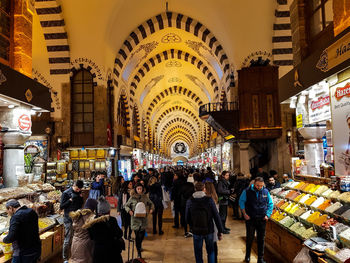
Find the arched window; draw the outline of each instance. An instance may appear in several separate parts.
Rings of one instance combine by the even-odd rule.
[[[72,146],[77,146],[94,145],[94,110],[93,87],[93,76],[88,70],[82,69],[75,73],[72,79],[72,88],[71,103],[72,107],[71,109],[72,131]]]

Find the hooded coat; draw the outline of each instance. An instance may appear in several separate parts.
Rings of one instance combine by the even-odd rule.
[[[128,214],[131,210],[132,211],[134,212],[136,205],[138,202],[142,202],[146,205],[147,213],[155,208],[153,203],[146,194],[142,193],[143,194],[139,194],[134,190],[131,191],[131,196],[128,201],[125,205],[124,209]],[[135,231],[140,230],[145,230],[147,226],[147,216],[145,217],[139,217],[131,216],[131,229]]]
[[[116,218],[108,215],[104,215],[93,219],[89,221],[84,224],[83,228],[87,230],[91,239],[94,243],[93,256],[93,263],[123,263],[121,253],[123,249],[118,241],[122,238],[123,231],[119,227]]]
[[[74,234],[73,236],[71,250],[71,256],[70,263],[92,263],[93,261],[92,255],[93,249],[93,242],[90,238],[89,234],[87,230],[82,227],[87,222],[93,219],[95,215],[90,209],[81,209],[83,210],[78,210],[69,214],[72,219],[73,223]]]

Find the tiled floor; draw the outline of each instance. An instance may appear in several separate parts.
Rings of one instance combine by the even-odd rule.
[[[170,210],[166,210],[163,217],[164,217],[163,229],[165,233],[161,236],[151,234],[153,229],[149,228],[147,230],[148,234],[143,243],[143,248],[144,250],[142,254],[147,263],[191,263],[195,262],[194,257],[192,238],[184,238],[184,233],[182,229],[172,229],[173,222]],[[233,220],[231,216],[229,216],[227,221],[227,227],[231,228],[231,233],[227,235],[224,235],[223,240],[218,243],[219,252],[218,261],[220,263],[230,263],[243,262],[245,251],[245,226],[243,221]],[[269,263],[280,263],[281,261],[274,258],[270,253],[266,252],[265,260]],[[253,247],[251,262],[256,262],[256,247]],[[61,263],[62,261],[60,255],[48,263]],[[125,262],[127,259],[127,251],[123,251],[123,258]],[[204,262],[207,262],[206,256],[204,256]],[[232,211],[230,210],[228,215],[232,215]],[[149,219],[149,223],[151,223],[151,216]],[[202,254],[205,255],[205,251]]]

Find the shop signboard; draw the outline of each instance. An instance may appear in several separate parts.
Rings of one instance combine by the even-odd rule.
[[[336,175],[350,175],[350,80],[348,80],[331,87],[331,102],[332,112],[333,134],[334,155],[335,171]]]
[[[308,104],[309,114],[309,123],[314,123],[326,120],[328,120],[331,118],[330,105],[330,98],[328,94],[322,96],[320,96],[314,99],[309,100]]]
[[[300,114],[296,116],[296,124],[297,128],[301,128],[303,125],[303,116],[304,115]]]
[[[350,34],[348,33],[341,38],[339,39],[326,49],[323,51],[318,62],[316,66],[320,71],[326,72],[331,69],[342,63],[350,58],[350,48],[349,50],[350,42]]]
[[[18,126],[20,130],[25,131],[27,132],[31,130],[31,120],[30,116],[29,116],[26,114],[21,114],[23,115],[19,116],[18,121]]]

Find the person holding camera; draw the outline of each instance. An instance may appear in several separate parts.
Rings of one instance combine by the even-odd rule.
[[[104,181],[105,175],[103,174],[98,174],[95,179],[93,183],[92,181],[91,188],[89,194],[89,198],[91,198],[97,200],[102,195],[104,195]]]
[[[227,171],[223,171],[219,180],[217,188],[217,192],[219,200],[219,213],[222,223],[224,230],[223,234],[229,234],[230,229],[226,227],[226,222],[228,205],[228,201],[231,193],[230,186],[229,177],[230,179],[230,173]]]
[[[82,187],[83,189],[83,181],[78,180],[74,182],[72,187],[66,190],[62,193],[60,205],[60,209],[64,209],[64,228],[65,230],[64,235],[63,252],[63,257],[64,263],[68,263],[70,247],[71,245],[73,234],[73,224],[72,220],[69,215],[69,213],[77,210],[82,208],[83,202],[83,198],[81,192]]]

